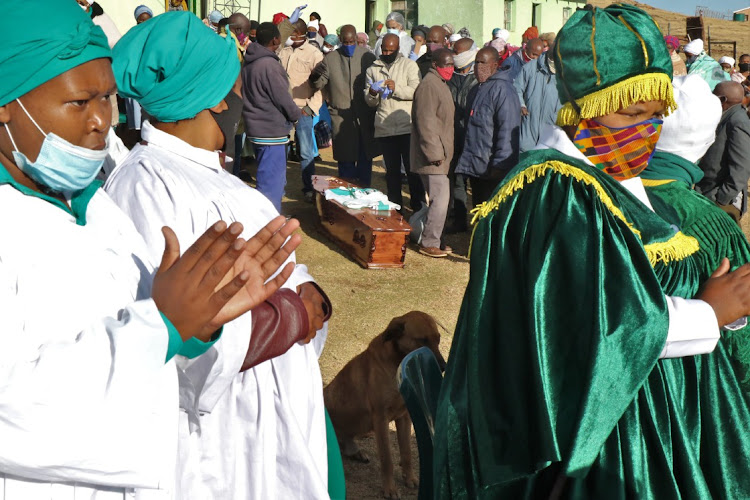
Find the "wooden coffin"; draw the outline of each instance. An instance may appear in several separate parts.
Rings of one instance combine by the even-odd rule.
[[[313,186],[316,193],[316,206],[321,230],[358,263],[367,269],[403,268],[406,250],[411,227],[396,210],[380,211],[369,209],[349,209],[335,201],[325,199],[325,190],[340,187],[350,187],[354,185],[334,177],[324,176],[313,176]]]

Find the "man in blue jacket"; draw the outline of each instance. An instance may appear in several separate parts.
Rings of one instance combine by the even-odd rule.
[[[492,47],[485,47],[478,52],[475,61],[475,76],[479,83],[472,91],[469,98],[470,115],[466,128],[464,148],[456,167],[456,173],[469,176],[472,189],[473,205],[478,205],[489,199],[495,188],[508,172],[518,162],[521,113],[521,106],[508,71],[498,71],[499,53]]]
[[[546,125],[555,125],[557,113],[562,106],[560,102],[556,84],[554,62],[546,56],[549,52],[541,55],[537,60],[525,65],[514,81],[514,86],[520,101],[522,118],[520,133],[520,151],[525,152],[534,148],[539,140],[540,134]]]
[[[271,201],[277,210],[281,212],[281,203],[286,182],[286,147],[291,129],[301,116],[300,108],[294,102],[289,91],[289,79],[276,53],[281,41],[279,29],[272,23],[262,23],[257,30],[257,42],[250,45],[245,55],[245,65],[242,70],[243,118],[248,139],[253,145],[258,162],[257,181],[257,189]]]

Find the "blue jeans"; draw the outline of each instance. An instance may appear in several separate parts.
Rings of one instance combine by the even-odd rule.
[[[312,177],[315,173],[315,145],[313,141],[313,116],[302,115],[298,121],[296,127],[295,140],[299,143],[300,159],[303,187],[303,192],[313,192]]]
[[[286,145],[261,145],[253,144],[254,149],[258,164],[257,175],[257,190],[267,197],[278,211],[281,212],[281,203],[286,183]]]
[[[358,146],[358,158],[357,162],[338,162],[338,174],[340,178],[354,181],[362,187],[370,187],[372,170],[372,160],[367,153],[366,148],[363,142],[360,131]]]

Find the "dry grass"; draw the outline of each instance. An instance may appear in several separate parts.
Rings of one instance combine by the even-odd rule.
[[[709,26],[711,39],[717,41],[737,41],[737,57],[744,53],[750,53],[750,22],[738,22],[714,19],[704,17],[704,24],[707,36]],[[687,42],[686,29],[686,22],[687,16],[669,11],[652,7],[648,4],[632,0],[617,0],[623,3],[632,4],[646,11],[655,19],[662,31],[667,35],[668,29],[671,34],[677,36],[685,43]],[[723,45],[713,47],[711,55],[718,60],[723,55],[732,56],[732,45]],[[605,7],[613,3],[613,0],[589,0],[589,3],[597,7]]]
[[[441,342],[441,351],[447,357],[469,273],[468,252],[469,233],[448,237],[447,241],[457,255],[442,259],[434,259],[421,255],[412,248],[407,249],[405,269],[367,270],[362,268],[343,253],[318,229],[314,206],[303,202],[299,164],[290,162],[287,172],[287,195],[283,200],[282,213],[299,219],[304,240],[297,252],[297,261],[305,264],[332,301],[334,312],[329,324],[329,336],[320,362],[324,383],[328,383],[352,357],[363,351],[372,339],[384,329],[392,318],[413,310],[421,310],[434,316],[445,328]],[[348,497],[356,499],[381,498],[381,489],[379,467],[373,438],[365,438],[359,444],[372,460],[368,465],[344,460]],[[317,174],[336,175],[337,170],[331,156],[331,149],[321,151],[324,162],[317,164]],[[385,192],[384,170],[381,161],[376,161],[373,174],[373,186]],[[399,466],[395,465],[397,482],[404,499],[416,499],[416,490],[407,490],[402,483]],[[392,456],[396,465],[399,461],[394,432],[392,438]],[[418,470],[416,443],[413,439],[412,446],[413,463]]]

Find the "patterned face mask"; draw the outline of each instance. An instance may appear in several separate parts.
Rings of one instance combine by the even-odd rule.
[[[661,130],[663,119],[651,119],[625,128],[608,128],[593,120],[582,120],[575,134],[573,141],[577,148],[596,166],[618,181],[626,180],[640,175],[647,166],[654,152]]]

